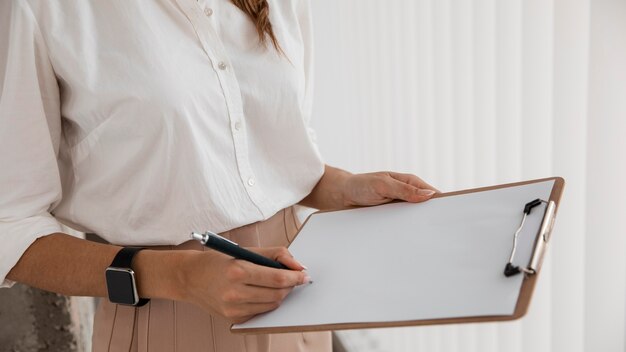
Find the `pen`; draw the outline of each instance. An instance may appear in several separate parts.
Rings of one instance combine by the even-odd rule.
[[[236,243],[210,231],[205,232],[207,233],[202,234],[194,232],[191,233],[191,238],[197,240],[206,246],[213,249],[238,259],[244,260],[255,264],[273,268],[291,270],[283,264],[243,248]]]

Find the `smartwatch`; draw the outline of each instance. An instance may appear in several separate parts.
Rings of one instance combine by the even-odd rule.
[[[142,299],[138,296],[136,281],[136,275],[131,266],[134,255],[144,248],[138,247],[125,247],[118,252],[110,266],[106,269],[105,273],[108,296],[110,302],[118,304],[137,306],[142,306],[148,303],[150,299]]]

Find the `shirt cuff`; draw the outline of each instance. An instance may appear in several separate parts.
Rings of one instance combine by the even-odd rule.
[[[61,224],[49,213],[42,214],[16,221],[0,221],[0,281],[2,281],[0,288],[9,287],[13,286],[14,282],[6,279],[6,275],[17,263],[21,257],[31,244],[38,238],[54,233],[62,232]]]

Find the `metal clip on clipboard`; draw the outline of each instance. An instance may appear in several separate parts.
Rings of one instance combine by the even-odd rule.
[[[504,275],[508,277],[513,276],[522,272],[526,275],[532,275],[536,274],[542,264],[544,255],[549,241],[554,222],[555,216],[556,205],[554,201],[547,201],[540,199],[535,199],[525,205],[523,213],[524,213],[521,223],[514,235],[513,246],[509,260],[504,269]],[[523,267],[512,265],[517,247],[517,240],[527,217],[533,209],[542,203],[546,203],[547,207],[538,233],[535,241],[533,253],[527,267]]]

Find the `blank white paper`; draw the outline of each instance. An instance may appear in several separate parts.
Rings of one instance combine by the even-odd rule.
[[[554,184],[553,180],[543,182],[475,193],[433,199],[424,203],[398,203],[334,212],[316,213],[311,216],[290,247],[292,254],[308,267],[313,284],[295,288],[278,309],[257,316],[243,324],[235,325],[233,329],[247,328],[304,326],[341,323],[371,323],[463,317],[512,315],[520,292],[523,276],[504,277],[503,271],[511,252],[513,236],[521,221],[525,204],[537,198],[548,200]],[[515,264],[524,266],[528,264],[546,207],[543,203],[534,209],[528,217],[519,238]]]

